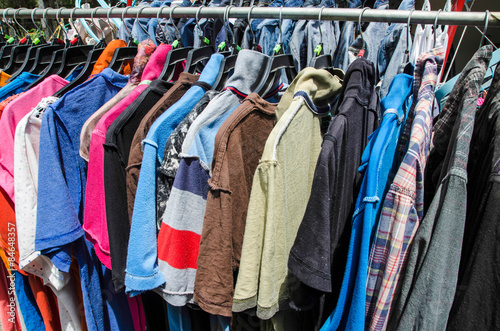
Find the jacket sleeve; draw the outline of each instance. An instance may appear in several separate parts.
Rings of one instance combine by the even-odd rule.
[[[144,146],[143,165],[140,173],[135,201],[128,247],[127,263],[125,280],[126,292],[135,295],[147,290],[155,289],[165,283],[165,279],[160,270],[157,261],[157,240],[156,203],[156,150],[148,140],[144,140]]]
[[[336,163],[334,151],[335,145],[334,141],[325,139],[315,170],[311,193],[305,213],[290,253],[288,264],[289,271],[303,283],[308,286],[319,291],[328,292],[332,291],[331,271],[332,247],[336,246],[331,235],[331,223],[332,193],[335,186],[335,178],[332,173],[336,167]],[[294,297],[293,289],[291,296]],[[299,286],[296,290],[300,290]]]

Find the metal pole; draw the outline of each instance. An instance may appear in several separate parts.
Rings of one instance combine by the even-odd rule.
[[[440,12],[438,19],[438,24],[464,26],[474,25],[483,28],[487,16],[485,12]],[[406,23],[410,12],[405,10],[384,10],[368,9],[363,13],[362,22],[379,22]],[[335,8],[325,8],[322,12],[322,20],[349,21],[357,21],[363,9]],[[283,19],[294,19],[317,20],[320,12],[321,8],[289,8],[282,8],[281,14]],[[414,11],[411,18],[412,24],[433,24],[437,15],[437,11]],[[251,18],[279,18],[281,8],[255,7],[251,13]],[[224,18],[225,7],[205,7],[199,13],[198,18]],[[124,8],[114,8],[110,9],[100,8],[94,12],[94,18],[106,18],[109,11],[109,17],[121,19]],[[198,7],[176,7],[173,18],[190,18],[195,17]],[[232,7],[228,14],[230,18],[248,18],[249,7]],[[22,9],[16,14],[16,18],[31,18],[31,12],[35,10],[34,17],[41,18],[43,13],[42,9]],[[500,27],[500,12],[491,12],[488,23],[488,27]],[[140,14],[141,17],[156,18],[160,8],[144,8]],[[89,18],[93,9],[76,9],[73,14],[73,18]],[[124,17],[135,18],[140,8],[129,7]],[[0,18],[5,11],[5,17],[12,18],[16,9],[0,9]],[[71,9],[63,9],[59,14],[59,18],[70,18]],[[46,18],[56,18],[57,9],[47,11]],[[168,18],[171,11],[164,8],[160,17]]]

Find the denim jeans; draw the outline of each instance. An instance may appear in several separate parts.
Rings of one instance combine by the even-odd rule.
[[[404,53],[407,47],[407,28],[406,24],[394,23],[387,28],[385,36],[381,43],[378,56],[378,68],[379,78],[383,81],[379,93],[380,99],[386,96],[390,85],[404,59]],[[414,8],[415,0],[403,0],[398,9],[401,10],[410,10]],[[411,37],[409,45],[411,49]],[[408,58],[405,62],[409,62]]]

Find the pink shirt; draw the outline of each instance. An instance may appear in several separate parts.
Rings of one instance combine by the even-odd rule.
[[[111,124],[147,87],[151,81],[157,79],[161,73],[166,59],[167,53],[171,50],[171,45],[161,44],[154,52],[151,56],[144,70],[141,83],[126,97],[118,103],[101,118],[92,133],[90,146],[86,190],[83,228],[86,234],[86,238],[94,245],[96,255],[107,268],[111,269],[111,262],[107,227],[104,184],[104,150],[103,146],[108,128]]]
[[[52,95],[68,83],[66,80],[56,75],[51,75],[42,82],[8,104],[3,111],[0,121],[0,131],[1,135],[0,152],[0,185],[5,191],[13,202],[15,202],[14,197],[14,139],[16,127],[20,120],[30,112],[44,98]]]

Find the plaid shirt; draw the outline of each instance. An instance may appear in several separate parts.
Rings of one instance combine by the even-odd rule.
[[[414,77],[414,95],[419,96],[414,99],[408,118],[411,125],[411,133],[407,151],[393,182],[385,198],[376,234],[371,248],[369,261],[365,311],[366,315],[366,327],[375,330],[384,330],[401,268],[405,260],[407,249],[413,238],[423,215],[423,187],[424,171],[429,151],[431,136],[432,112],[437,75],[442,65],[444,53],[443,49],[439,47],[420,55],[417,61]]]

